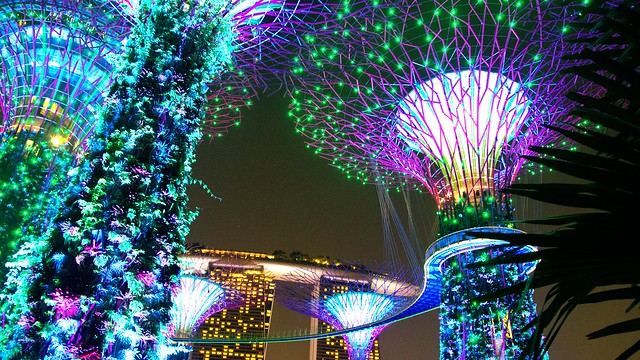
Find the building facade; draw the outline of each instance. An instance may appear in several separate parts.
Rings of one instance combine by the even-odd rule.
[[[274,277],[266,271],[264,265],[257,263],[253,260],[273,259],[273,256],[269,255],[235,251],[211,250],[200,250],[203,256],[212,257],[212,261],[208,263],[207,276],[213,281],[235,291],[244,298],[243,305],[239,307],[221,311],[207,318],[194,334],[195,338],[210,339],[230,339],[251,336],[262,337],[267,335],[269,331],[275,288]],[[266,353],[266,347],[264,343],[253,343],[249,344],[194,344],[191,356],[191,360],[217,360],[221,359],[238,360],[254,360],[265,359]]]

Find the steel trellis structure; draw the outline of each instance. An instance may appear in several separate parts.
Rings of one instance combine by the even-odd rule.
[[[336,26],[326,31],[340,36],[308,36],[292,73],[300,80],[292,95],[291,114],[298,130],[318,155],[325,158],[352,178],[390,188],[414,188],[428,191],[437,203],[441,237],[466,229],[498,225],[510,226],[514,210],[511,199],[498,191],[515,180],[522,164],[521,156],[530,145],[547,145],[558,139],[542,125],[555,123],[567,112],[568,102],[562,95],[575,84],[573,78],[561,74],[559,70],[565,65],[560,58],[572,49],[563,40],[565,25],[573,8],[560,6],[552,2],[524,1],[472,1],[446,0],[433,3],[412,1],[396,5],[375,1],[366,16],[336,22]],[[511,333],[511,329],[522,329],[536,311],[530,293],[493,303],[473,304],[471,299],[493,288],[492,282],[507,287],[526,278],[524,269],[507,267],[472,271],[465,268],[466,263],[498,255],[500,251],[475,247],[473,253],[461,246],[460,252],[442,264],[441,358],[480,358],[514,356],[528,339],[528,333]],[[476,239],[476,243],[490,244],[484,239]]]

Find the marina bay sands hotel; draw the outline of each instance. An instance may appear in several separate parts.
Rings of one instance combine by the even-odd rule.
[[[184,257],[198,264],[202,269],[202,274],[217,283],[222,284],[239,292],[244,298],[243,305],[218,312],[208,317],[199,327],[193,335],[194,339],[230,339],[250,336],[265,337],[269,334],[273,311],[274,298],[278,296],[279,285],[286,275],[301,269],[312,267],[316,270],[322,269],[322,265],[313,266],[306,263],[297,263],[276,259],[275,255],[236,251],[201,249],[195,254]],[[246,359],[268,359],[268,344],[260,343],[251,343],[227,344],[218,343],[214,344],[192,344],[191,360]],[[320,339],[309,341],[309,360],[349,360],[346,343],[341,336]],[[346,278],[342,284],[331,281],[319,285],[319,296],[327,296],[348,290],[349,282]],[[312,317],[310,327],[320,333],[332,330],[331,325]],[[376,339],[368,360],[380,360],[379,343]]]

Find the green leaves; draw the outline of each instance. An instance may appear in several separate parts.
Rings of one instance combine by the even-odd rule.
[[[187,209],[187,186],[191,181],[191,167],[195,159],[195,147],[201,136],[200,127],[207,81],[224,70],[229,58],[232,38],[228,21],[220,12],[226,1],[212,1],[194,8],[198,2],[177,0],[150,1],[142,1],[139,16],[125,47],[125,53],[117,62],[118,75],[101,115],[102,124],[94,134],[96,139],[86,157],[88,165],[81,185],[67,200],[63,209],[44,239],[32,238],[21,256],[24,264],[14,272],[11,282],[19,295],[6,297],[10,301],[19,301],[7,316],[11,324],[0,332],[0,341],[22,347],[21,358],[46,356],[60,358],[98,356],[109,358],[135,357],[156,359],[160,357],[157,350],[166,340],[165,331],[172,289],[178,278],[177,256],[183,252],[189,224],[195,215]],[[39,301],[62,293],[71,302],[81,299],[88,305],[75,312],[55,312],[56,303]],[[61,323],[78,325],[71,333],[59,327]]]

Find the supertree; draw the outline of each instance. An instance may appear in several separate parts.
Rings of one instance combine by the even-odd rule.
[[[308,267],[285,275],[279,284],[280,303],[290,309],[321,320],[337,330],[349,329],[384,319],[407,306],[417,295],[417,287],[409,276],[399,269],[392,269],[380,272],[351,265],[343,265],[339,267]],[[357,330],[347,333],[343,337],[350,360],[369,360],[369,355],[375,340],[386,325]]]
[[[0,221],[3,237],[0,243],[0,260],[3,267],[8,257],[13,254],[25,232],[47,228],[47,220],[55,216],[68,180],[68,171],[81,160],[87,149],[87,142],[98,122],[98,112],[111,84],[112,61],[122,48],[121,42],[130,31],[137,2],[122,1],[92,2],[31,0],[27,1],[4,0],[1,5],[2,64],[0,104],[2,111],[0,129],[3,139],[0,143],[1,196],[0,205],[7,213]],[[271,51],[284,42],[291,41],[291,33],[299,23],[295,18],[299,4],[295,2],[261,0],[248,2],[234,1],[229,3],[231,22],[235,36],[232,45],[237,52],[228,71],[210,81],[206,110],[207,116],[201,127],[209,137],[220,136],[231,126],[239,123],[241,106],[250,105],[254,97],[272,84],[274,71],[267,70],[283,52]],[[51,186],[58,196],[45,195]],[[15,186],[20,182],[34,186]]]
[[[242,298],[236,294],[229,295],[227,290],[219,284],[205,278],[191,275],[182,275],[180,278],[180,285],[172,299],[172,306],[170,312],[171,321],[169,327],[169,335],[173,337],[182,338],[188,338],[193,336],[193,334],[206,318],[220,311],[238,306],[242,304]],[[177,354],[182,353],[182,358],[188,358],[191,351],[190,347],[188,346],[177,346]]]
[[[201,278],[192,276],[181,276],[179,289],[173,298],[173,304],[170,312],[173,335],[177,337],[190,337],[195,330],[202,322],[206,317],[224,308],[224,297],[225,293],[224,289],[217,284],[205,278]]]
[[[58,146],[66,144],[72,148],[86,147],[86,139],[96,125],[97,110],[106,95],[111,82],[110,75],[112,68],[111,57],[120,50],[122,41],[130,28],[131,17],[125,13],[129,7],[122,1],[78,3],[73,1],[23,1],[3,0],[0,9],[0,39],[2,59],[2,132],[29,133],[31,141],[38,142],[42,137]]]
[[[179,264],[181,272],[180,285],[173,297],[171,312],[171,322],[169,335],[173,337],[191,337],[201,323],[209,316],[226,308],[234,307],[243,304],[243,297],[232,289],[226,289],[224,284],[219,284],[207,278],[207,272],[211,258],[186,255],[179,258]]]
[[[0,212],[4,213],[0,221],[0,281],[4,282],[4,264],[20,243],[24,234],[43,231],[47,227],[47,223],[57,212],[61,197],[50,194],[64,192],[67,181],[67,171],[71,169],[86,146],[86,139],[96,125],[97,111],[110,85],[111,56],[119,50],[128,26],[124,6],[117,1],[103,2],[90,2],[80,5],[72,1],[5,1],[0,2],[0,47],[2,71],[0,75],[0,183],[2,194],[0,198]]]
[[[512,249],[481,249],[502,242],[471,236],[467,230],[516,232],[512,224],[514,208],[511,198],[498,191],[513,182],[522,164],[520,156],[530,145],[546,145],[557,140],[543,125],[554,123],[566,111],[567,103],[563,95],[575,82],[558,71],[564,63],[559,58],[569,50],[563,41],[564,23],[573,7],[561,7],[551,2],[523,1],[512,2],[447,0],[432,2],[410,2],[394,5],[376,2],[368,15],[338,22],[329,32],[343,36],[309,35],[292,73],[303,80],[294,91],[290,114],[295,118],[297,129],[316,152],[351,177],[390,188],[414,188],[428,191],[436,201],[441,238],[432,245],[431,254],[449,253],[440,265],[444,274],[441,295],[441,358],[500,358],[516,356],[530,337],[530,331],[522,331],[535,313],[531,292],[490,302],[477,303],[473,299],[487,292],[523,281],[526,277],[525,267],[508,266],[479,270],[465,268],[468,264]]]
[[[0,332],[6,358],[158,358],[168,320],[172,289],[179,284],[177,256],[184,251],[184,240],[194,214],[187,210],[186,186],[191,182],[190,173],[195,156],[194,150],[201,137],[201,128],[208,85],[216,82],[232,58],[233,40],[240,27],[234,20],[239,18],[266,36],[269,27],[259,20],[281,20],[276,14],[292,12],[319,15],[322,4],[312,3],[307,8],[279,1],[245,2],[173,0],[155,1],[147,0],[131,4],[133,23],[122,54],[114,60],[113,84],[103,104],[99,124],[88,147],[78,180],[53,224],[40,236],[31,236],[19,250],[4,297],[6,324]],[[278,31],[290,31],[294,28],[276,26]],[[280,42],[273,38],[271,47]],[[251,44],[247,37],[241,44]]]

